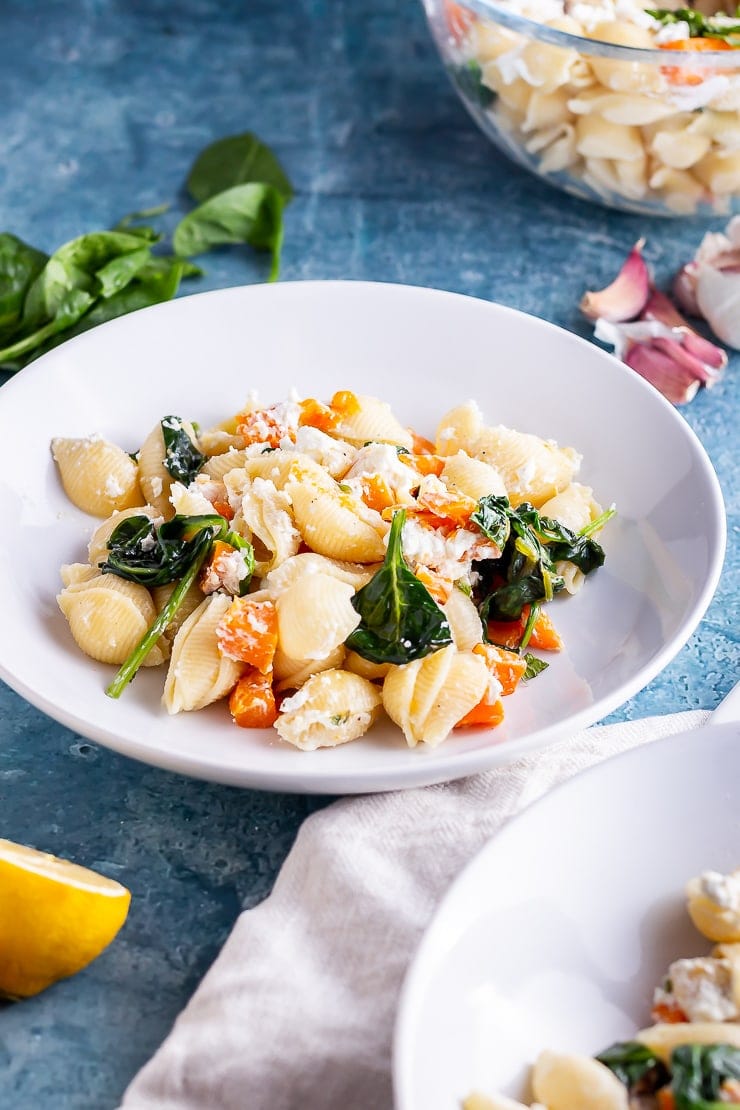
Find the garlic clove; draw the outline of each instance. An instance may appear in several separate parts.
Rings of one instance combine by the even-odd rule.
[[[693,316],[702,316],[696,297],[697,269],[696,263],[688,263],[675,276],[672,287],[672,292],[677,302],[683,311]]]
[[[708,384],[713,384],[713,380],[726,365],[728,360],[726,352],[691,328],[687,321],[675,307],[665,294],[653,289],[650,297],[642,312],[641,319],[645,320],[656,321],[675,331],[677,328],[682,333],[681,346],[693,355],[710,370],[717,371],[710,374]]]
[[[616,279],[607,287],[599,291],[587,291],[580,302],[580,310],[590,319],[595,320],[599,318],[613,322],[627,321],[639,316],[650,296],[650,274],[642,255],[645,239],[640,239],[631,250]]]
[[[700,309],[712,330],[722,342],[736,349],[740,349],[740,273],[732,271],[722,271],[709,266],[703,266],[699,272],[696,285],[696,298]]]
[[[677,405],[687,403],[696,395],[700,382],[689,370],[677,363],[671,354],[654,346],[652,342],[634,344],[627,353],[623,361],[660,391],[668,400]]]

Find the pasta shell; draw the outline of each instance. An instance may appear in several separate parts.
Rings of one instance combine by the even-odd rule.
[[[99,517],[106,517],[115,511],[141,504],[145,501],[139,486],[137,465],[123,449],[97,436],[82,439],[56,438],[51,442],[52,453],[59,469],[60,477],[66,494],[72,503],[83,511]]]
[[[87,581],[98,576],[99,572],[96,568],[88,564],[75,563],[63,565],[60,569],[60,576],[65,587]]]
[[[446,602],[442,607],[451,629],[454,643],[458,651],[469,651],[477,644],[482,642],[483,630],[479,613],[471,598],[457,588],[453,588]]]
[[[266,575],[262,582],[262,588],[266,591],[266,595],[275,598],[305,574],[325,574],[352,585],[355,591],[365,585],[375,573],[375,567],[369,567],[356,563],[335,560],[312,552],[304,552],[290,557]]]
[[[462,493],[476,500],[489,495],[506,495],[506,487],[503,479],[496,468],[488,463],[472,457],[462,450],[446,459],[441,475],[442,480],[451,491]]]
[[[471,448],[475,445],[483,429],[483,419],[480,410],[475,402],[470,401],[453,409],[444,416],[438,426],[436,434],[436,454],[443,456],[456,455],[460,450],[472,454]]]
[[[560,448],[552,441],[547,441],[537,436],[499,426],[487,429],[479,436],[474,453],[476,457],[496,467],[503,477],[510,501],[515,506],[526,500],[538,508],[547,500],[567,487],[579,467],[581,456],[571,448]]]
[[[112,575],[97,575],[93,578],[72,582],[57,597],[58,603],[67,620],[76,643],[85,654],[103,663],[122,664],[134,649],[157,615],[151,597],[144,587]],[[166,657],[166,645],[157,642],[149,652],[144,662],[145,667],[159,665]]]
[[[355,740],[367,731],[379,713],[382,701],[379,689],[370,682],[350,672],[339,670],[328,670],[309,678],[293,697],[284,700],[275,726],[282,739],[307,752],[320,747],[333,747]]]
[[[308,546],[318,553],[338,560],[365,563],[374,563],[384,559],[385,549],[380,531],[384,525],[379,515],[374,513],[380,527],[375,529],[367,520],[371,512],[353,495],[341,492],[328,476],[317,475],[315,470],[295,464],[285,488],[291,500],[295,524]]]
[[[139,482],[146,501],[156,508],[157,512],[167,519],[172,517],[173,511],[169,501],[169,495],[172,479],[164,464],[166,451],[161,426],[159,421],[145,439],[138,454]]]
[[[280,646],[287,656],[296,659],[325,659],[343,643],[360,622],[360,616],[352,604],[354,587],[330,575],[317,573],[304,575],[277,597],[278,638]]]
[[[200,709],[228,694],[245,669],[245,665],[220,654],[216,637],[216,627],[233,600],[228,595],[214,594],[206,598],[183,623],[173,642],[171,658],[164,689],[163,702],[169,714]]]
[[[592,488],[578,483],[571,483],[568,487],[542,504],[540,510],[541,514],[547,517],[556,519],[572,531],[579,532],[602,514],[602,507],[594,500]]]
[[[712,1044],[725,1044],[740,1049],[740,1024],[733,1022],[682,1022],[680,1023],[660,1023],[638,1032],[632,1039],[646,1045],[665,1063],[669,1063],[674,1047],[685,1044],[699,1045]]]
[[[185,621],[203,601],[204,597],[203,593],[195,582],[187,591],[182,599],[173,619],[163,633],[163,637],[171,643],[182,625]],[[158,614],[161,612],[178,583],[173,582],[160,586],[155,587],[150,591]]]
[[[389,404],[377,398],[363,395],[356,397],[360,407],[355,411],[344,412],[335,429],[337,436],[356,446],[360,446],[368,441],[376,441],[394,444],[411,450],[413,446],[413,438],[409,431],[401,425],[393,413]]]
[[[389,670],[391,665],[387,663],[379,664],[365,659],[354,651],[348,651],[345,656],[344,665],[346,669],[371,681],[385,678]]]
[[[717,942],[728,943],[740,942],[740,913],[736,910],[723,907],[707,895],[704,891],[701,876],[690,880],[687,886],[687,909],[690,917],[695,926],[706,938]],[[730,879],[740,880],[740,870],[731,873]]]
[[[551,1052],[542,1052],[536,1061],[532,1073],[532,1086],[535,1097],[546,1104],[549,1110],[629,1110],[629,1098],[627,1088],[606,1065],[595,1059],[573,1054],[558,1054]]]
[[[343,644],[337,646],[327,657],[321,660],[291,659],[278,646],[273,661],[273,669],[276,681],[276,689],[280,691],[294,689],[302,686],[313,675],[331,669],[340,668],[345,658],[346,650]]]
[[[488,687],[489,677],[488,670],[481,656],[458,652],[453,644],[440,651],[405,665],[391,667],[383,683],[383,704],[389,716],[401,728],[410,747],[422,741],[434,747],[443,741],[452,729],[483,697]]]

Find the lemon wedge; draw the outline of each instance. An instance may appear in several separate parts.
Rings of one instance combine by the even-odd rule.
[[[0,994],[14,999],[35,995],[57,980],[73,975],[97,957],[116,935],[126,919],[131,893],[119,883],[95,872],[49,854],[0,839]]]

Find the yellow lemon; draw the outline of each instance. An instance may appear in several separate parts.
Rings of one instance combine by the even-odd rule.
[[[120,884],[95,872],[49,854],[0,839],[0,995],[17,998],[34,995],[56,981],[76,973],[97,957],[113,939],[125,921],[130,903],[130,892]]]

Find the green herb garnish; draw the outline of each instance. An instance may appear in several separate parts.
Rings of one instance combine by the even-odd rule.
[[[700,38],[704,37],[725,38],[740,35],[740,23],[728,23],[717,21],[716,16],[708,16],[697,10],[684,8],[675,10],[663,9],[645,9],[646,13],[654,19],[665,25],[681,22],[688,25],[690,38]]]

